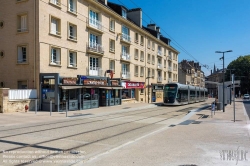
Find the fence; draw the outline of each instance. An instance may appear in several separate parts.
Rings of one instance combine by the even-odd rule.
[[[9,100],[17,100],[32,99],[36,99],[37,97],[37,90],[35,89],[10,89],[9,92]]]

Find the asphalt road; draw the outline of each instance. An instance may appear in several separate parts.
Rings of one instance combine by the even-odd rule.
[[[250,100],[243,100],[244,106],[248,115],[248,116],[250,120]]]
[[[90,118],[70,118],[66,120],[28,125],[22,126],[23,125],[0,128],[0,165],[71,165],[75,163],[83,162],[96,157],[99,155],[121,146],[126,146],[126,144],[148,135],[174,123],[180,120],[187,115],[190,110],[196,109],[204,106],[204,102],[189,105],[174,107],[159,106],[155,108],[123,112],[116,112],[105,115],[98,115]]]

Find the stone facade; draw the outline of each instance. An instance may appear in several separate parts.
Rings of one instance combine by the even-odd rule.
[[[36,89],[39,97],[40,87],[39,73],[59,73],[63,77],[74,77],[79,74],[82,75],[92,75],[89,69],[92,62],[91,58],[98,59],[98,68],[101,71],[97,74],[104,76],[105,71],[110,69],[114,70],[114,78],[120,78],[127,80],[147,83],[146,77],[151,77],[148,84],[157,83],[178,82],[178,51],[165,41],[166,38],[158,38],[154,36],[150,29],[139,26],[118,14],[104,3],[104,5],[98,1],[89,0],[75,1],[76,5],[72,11],[69,6],[68,0],[59,0],[57,4],[49,0],[42,1],[26,0],[13,0],[11,1],[3,1],[0,7],[1,12],[0,21],[4,21],[4,25],[0,30],[0,35],[2,40],[0,40],[0,51],[4,52],[4,56],[0,57],[0,81],[4,87],[15,89],[21,88]],[[136,102],[147,102],[148,97],[146,88],[142,95],[139,89],[136,92]],[[94,36],[98,38],[99,45],[97,50],[93,51],[89,49],[90,38]],[[129,30],[130,42],[123,41],[122,36],[122,26],[126,26]],[[90,26],[90,13],[94,13],[98,14],[98,21],[97,27]],[[25,46],[25,58],[20,63],[19,51]],[[52,63],[53,55],[53,49],[58,51],[61,56]],[[129,58],[122,57],[122,46],[127,47]],[[123,78],[123,64],[127,65],[128,78]],[[71,65],[70,58],[71,51],[75,56],[74,65]],[[70,27],[74,27],[74,38],[70,38]],[[21,22],[25,22],[27,26],[24,30],[20,29]],[[114,29],[110,28],[110,21],[114,19]],[[57,25],[56,32],[52,31],[55,21]],[[159,31],[159,27],[157,27],[153,32]],[[111,50],[111,42],[115,42]],[[26,15],[26,18],[21,17]]]

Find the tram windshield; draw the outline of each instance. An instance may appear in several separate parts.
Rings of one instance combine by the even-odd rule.
[[[164,93],[164,97],[171,98],[175,98],[177,91],[177,85],[175,84],[167,84],[166,86],[165,84]]]

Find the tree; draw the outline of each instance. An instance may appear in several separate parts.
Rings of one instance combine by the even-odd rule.
[[[249,93],[250,89],[250,55],[245,55],[247,56],[241,56],[231,62],[230,63],[227,68],[228,69],[234,69],[231,73],[235,75],[235,80],[241,80],[241,84],[240,91],[241,89],[241,94]],[[227,70],[225,74],[225,79],[226,81],[230,81],[230,74],[230,70]],[[236,92],[240,90],[238,88],[238,90]]]

